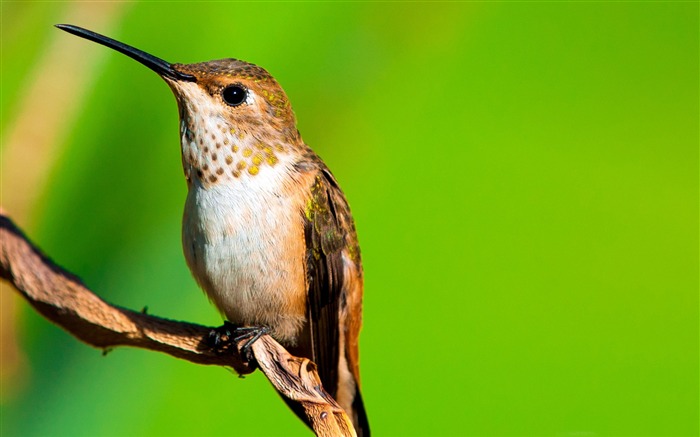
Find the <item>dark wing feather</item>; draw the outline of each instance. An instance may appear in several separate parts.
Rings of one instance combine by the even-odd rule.
[[[350,230],[345,228],[347,219],[341,215],[347,208],[343,196],[329,172],[323,169],[316,177],[305,213],[305,234],[307,249],[307,275],[309,283],[308,297],[309,327],[312,349],[312,360],[317,364],[324,387],[332,396],[336,396],[338,379],[339,339],[339,315],[344,282],[342,252],[346,245],[346,236]],[[337,205],[339,198],[344,204]]]
[[[339,357],[344,353],[349,371],[354,381],[355,391],[351,405],[344,405],[355,426],[358,437],[369,437],[370,431],[359,388],[359,362],[357,342],[361,323],[362,271],[359,248],[354,224],[347,201],[331,173],[309,148],[307,157],[296,165],[300,172],[311,172],[315,175],[311,187],[311,192],[303,212],[306,247],[306,263],[308,288],[307,299],[307,334],[300,341],[300,352],[307,354],[316,364],[324,387],[329,394],[337,399],[339,382]],[[308,423],[302,410],[288,402],[297,415]],[[342,328],[345,340],[343,345],[338,344]],[[345,388],[353,382],[344,381]]]

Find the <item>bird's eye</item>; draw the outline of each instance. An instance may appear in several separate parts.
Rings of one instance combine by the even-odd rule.
[[[246,101],[247,97],[247,90],[241,86],[237,85],[232,85],[223,89],[222,94],[223,99],[228,105],[233,106],[237,106],[241,104]]]

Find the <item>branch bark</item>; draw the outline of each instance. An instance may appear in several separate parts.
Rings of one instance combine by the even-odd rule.
[[[25,299],[41,314],[87,344],[104,349],[120,346],[130,346],[158,351],[199,364],[233,367],[240,374],[248,374],[255,370],[254,366],[243,361],[238,350],[222,350],[212,347],[207,340],[212,328],[186,322],[169,320],[108,304],[93,293],[77,277],[54,263],[26,238],[22,232],[0,208],[0,276],[10,282]],[[322,387],[315,365],[306,358],[294,357],[270,336],[264,335],[251,346],[257,364],[278,392],[301,405],[305,410],[316,435],[325,437],[336,436],[356,436],[352,423],[339,405]]]

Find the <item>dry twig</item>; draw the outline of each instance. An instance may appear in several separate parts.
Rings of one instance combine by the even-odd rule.
[[[78,278],[52,262],[33,245],[0,209],[0,276],[10,282],[38,312],[86,343],[99,348],[109,348],[117,346],[131,346],[158,351],[199,364],[230,366],[241,374],[251,373],[255,369],[243,361],[237,350],[225,353],[212,347],[207,340],[212,328],[189,323],[169,320],[111,305],[102,300],[84,286]],[[298,403],[304,408],[316,434],[320,436],[356,436],[351,422],[340,406],[323,389],[314,364],[307,359],[292,356],[270,336],[264,335],[251,346],[257,364],[280,393]]]

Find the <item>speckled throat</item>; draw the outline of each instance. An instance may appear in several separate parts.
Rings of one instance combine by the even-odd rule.
[[[265,167],[274,167],[280,164],[289,164],[292,149],[297,149],[300,139],[296,129],[278,129],[279,126],[247,123],[232,119],[229,113],[232,109],[212,104],[212,99],[197,83],[172,83],[180,110],[180,128],[182,159],[185,176],[189,184],[195,181],[206,187],[218,183],[257,176]],[[246,105],[259,105],[260,96],[250,93]]]

